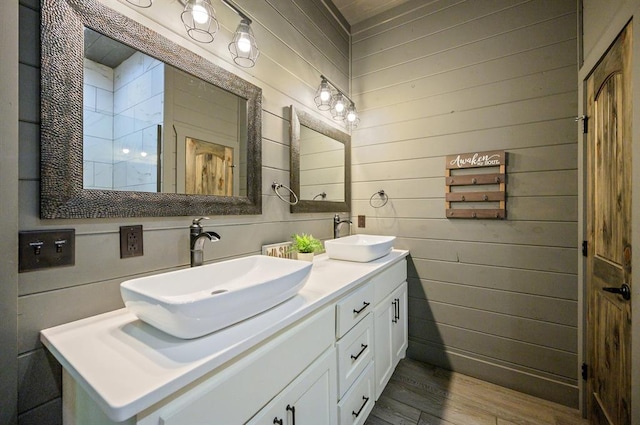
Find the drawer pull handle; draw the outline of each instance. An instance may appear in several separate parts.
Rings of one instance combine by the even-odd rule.
[[[396,303],[396,324],[400,318],[400,299],[398,298],[395,299]]]
[[[392,323],[397,323],[398,321],[398,312],[397,314],[398,308],[398,303],[396,300],[398,299],[394,299],[394,301],[392,301],[392,304],[394,308]]]
[[[283,419],[278,419],[276,416],[273,421],[273,424],[282,425],[283,425]]]
[[[363,396],[363,399],[364,401],[362,405],[358,411],[352,411],[352,415],[356,417],[356,418],[359,416],[369,400],[369,398],[365,396]]]
[[[369,302],[363,302],[363,306],[362,308],[358,310],[354,309],[353,311],[356,315],[359,314],[367,308],[370,304]]]
[[[358,359],[368,347],[368,345],[362,344],[361,343],[361,348],[360,352],[356,355],[355,356],[353,355],[350,356],[354,361]]]
[[[293,406],[287,405],[286,410],[292,412],[292,425],[295,425],[295,407]]]

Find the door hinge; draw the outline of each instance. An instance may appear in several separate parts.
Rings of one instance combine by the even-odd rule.
[[[583,132],[584,134],[588,133],[588,118],[586,115],[582,115],[575,118],[575,122],[582,121],[583,127]]]
[[[582,370],[581,375],[583,380],[586,381],[588,380],[588,365],[585,363],[583,363],[581,369]]]
[[[589,256],[588,255],[588,241],[584,240],[582,243],[582,255],[585,257]]]

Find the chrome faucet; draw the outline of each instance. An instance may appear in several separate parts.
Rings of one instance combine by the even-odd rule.
[[[335,214],[333,219],[334,225],[334,239],[336,239],[340,237],[340,226],[344,223],[348,223],[349,225],[349,234],[351,234],[351,224],[352,224],[351,220],[341,220],[339,215]]]
[[[190,230],[190,247],[191,267],[200,266],[203,264],[203,253],[205,240],[209,240],[215,242],[222,238],[215,232],[207,232],[203,231],[203,228],[200,223],[203,219],[210,219],[207,217],[202,217],[198,219],[194,219],[189,228]]]

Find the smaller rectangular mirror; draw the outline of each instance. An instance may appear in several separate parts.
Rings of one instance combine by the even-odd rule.
[[[291,206],[291,213],[316,212],[350,212],[350,144],[351,140],[350,135],[331,126],[303,111],[297,109],[292,105],[290,109],[290,178],[291,188],[299,197],[298,203]],[[292,194],[291,201],[296,201]]]

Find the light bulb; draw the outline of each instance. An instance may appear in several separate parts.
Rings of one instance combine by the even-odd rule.
[[[237,46],[238,50],[242,52],[247,53],[251,51],[251,42],[247,36],[247,35],[243,33],[240,37],[237,42]]]
[[[146,157],[148,155],[147,152],[142,151],[140,154],[142,157]]]
[[[329,90],[325,89],[323,89],[320,93],[320,99],[324,102],[328,101],[330,99],[331,95]]]
[[[338,100],[335,105],[335,110],[339,113],[340,113],[344,110],[345,106],[342,100]]]
[[[124,154],[127,154],[131,151],[127,148],[123,148],[122,151]]]
[[[356,120],[357,116],[355,112],[356,111],[350,110],[347,114],[347,119],[349,122],[353,122]]]
[[[210,17],[208,12],[206,8],[200,4],[196,4],[193,6],[192,13],[193,19],[196,23],[201,24],[206,24],[208,21]]]

